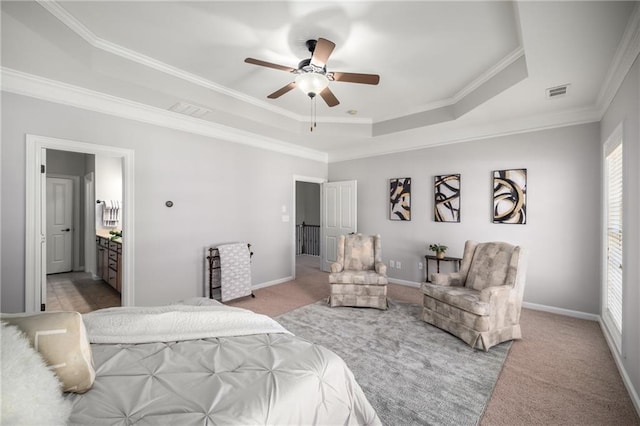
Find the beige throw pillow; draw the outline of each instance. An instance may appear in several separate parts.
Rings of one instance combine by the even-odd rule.
[[[83,393],[90,389],[95,379],[95,371],[93,366],[92,353],[81,314],[77,312],[45,312],[36,314],[1,314],[2,321],[16,326],[28,337],[34,349],[38,351],[63,384],[63,391],[68,392]]]

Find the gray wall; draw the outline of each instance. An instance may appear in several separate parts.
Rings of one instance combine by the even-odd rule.
[[[603,144],[619,124],[623,124],[623,306],[622,361],[636,391],[636,395],[640,393],[640,308],[640,239],[640,59],[636,58],[634,65],[626,77],[615,98],[601,122],[601,139]]]
[[[296,181],[296,224],[300,225],[303,222],[308,225],[320,225],[320,184],[308,182]]]
[[[87,173],[86,171],[87,157],[91,156],[89,155],[78,153],[49,149],[47,152],[47,173],[60,174],[82,177]]]
[[[419,283],[425,279],[424,271],[417,268],[429,252],[427,246],[437,242],[449,246],[448,255],[461,257],[465,240],[471,239],[479,241],[501,240],[525,246],[531,251],[525,297],[526,302],[597,314],[599,310],[600,196],[600,160],[599,125],[595,123],[437,147],[364,159],[329,164],[329,179],[333,181],[352,179],[358,180],[358,232],[382,234],[383,260],[401,260],[402,269],[387,268],[392,279]],[[528,172],[527,225],[492,224],[492,170],[526,168]],[[461,173],[461,223],[437,223],[433,221],[433,180],[435,175]],[[389,178],[412,177],[412,220],[407,222],[389,221]]]
[[[1,232],[2,271],[1,308],[4,313],[24,310],[25,168],[25,133],[126,148],[135,150],[135,245],[134,250],[135,272],[135,300],[137,305],[156,305],[202,294],[205,246],[224,242],[247,241],[253,244],[252,276],[254,285],[292,276],[293,236],[293,223],[282,222],[282,204],[292,210],[293,194],[292,175],[326,177],[327,165],[323,163],[145,124],[2,92],[1,189],[2,193]],[[172,200],[175,204],[173,208],[164,207],[165,200]]]

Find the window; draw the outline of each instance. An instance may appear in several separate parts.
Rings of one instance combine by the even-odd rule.
[[[605,230],[606,234],[605,241],[605,269],[604,273],[605,283],[603,291],[603,316],[615,338],[619,347],[619,337],[622,331],[622,306],[623,294],[622,290],[623,276],[623,176],[623,164],[622,139],[621,132],[616,131],[605,145],[605,202]]]

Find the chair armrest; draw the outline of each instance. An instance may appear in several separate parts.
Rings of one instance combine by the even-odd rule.
[[[462,286],[462,278],[460,273],[455,272],[453,273],[444,274],[442,273],[435,273],[431,274],[431,283],[436,285],[447,286]]]
[[[375,269],[376,273],[386,276],[386,272],[387,268],[386,264],[385,264],[381,262],[376,262],[375,265]]]
[[[480,300],[492,304],[501,303],[505,303],[509,298],[510,294],[513,289],[511,286],[505,285],[495,286],[486,288],[480,291]]]
[[[335,262],[330,265],[330,269],[332,273],[334,273],[341,272],[343,269],[343,265],[340,263]]]

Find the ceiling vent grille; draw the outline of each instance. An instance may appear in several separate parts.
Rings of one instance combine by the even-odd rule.
[[[184,102],[179,102],[169,108],[169,110],[186,115],[198,118],[201,118],[207,114],[212,112],[211,110],[200,106],[198,106]]]
[[[565,85],[558,86],[546,89],[546,98],[551,99],[566,96],[568,92],[569,84],[565,84]]]

